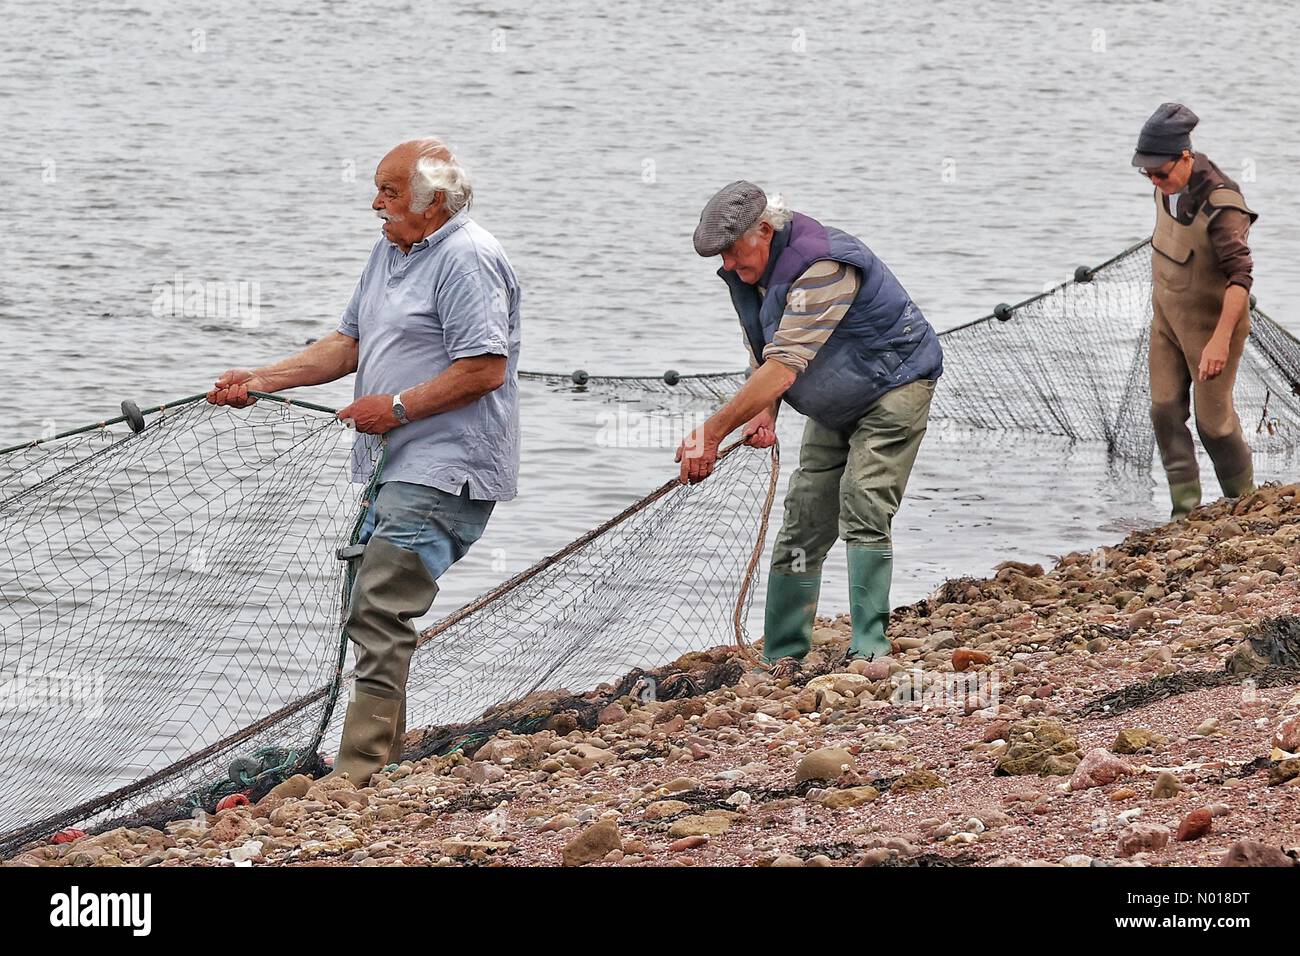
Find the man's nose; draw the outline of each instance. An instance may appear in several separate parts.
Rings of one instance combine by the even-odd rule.
[[[383,209],[382,196],[378,192],[372,202],[372,209],[377,211]]]

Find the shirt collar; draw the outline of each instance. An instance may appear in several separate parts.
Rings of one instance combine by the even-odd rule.
[[[468,220],[468,209],[461,209],[430,235],[412,245],[409,255],[421,250],[435,247],[443,241],[450,235],[465,225]]]

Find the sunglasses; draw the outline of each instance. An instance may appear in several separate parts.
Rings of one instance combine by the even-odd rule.
[[[1152,181],[1160,182],[1169,179],[1182,160],[1181,156],[1180,158],[1174,161],[1167,171],[1162,172],[1160,168],[1140,168],[1141,174]]]

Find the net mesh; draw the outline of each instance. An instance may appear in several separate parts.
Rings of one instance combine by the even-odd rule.
[[[255,799],[292,773],[322,771],[319,753],[335,750],[350,682],[343,625],[347,584],[337,550],[354,539],[362,506],[360,486],[348,482],[351,433],[331,416],[267,400],[239,411],[194,402],[161,414],[142,431],[107,441],[95,430],[5,454],[0,505],[0,678],[4,679],[0,757],[0,852],[7,853],[66,826],[157,825],[240,792]],[[547,686],[587,687],[733,634],[744,641],[743,620],[776,477],[775,454],[739,446],[724,457],[711,481],[689,487],[669,482],[613,519],[448,617],[424,635],[411,666],[407,716],[411,727],[465,722]]]
[[[252,726],[294,698],[316,689],[336,662],[343,584],[336,549],[347,542],[358,510],[357,489],[347,482],[348,432],[336,419],[268,401],[237,412],[199,402],[157,417],[144,431],[106,444],[100,432],[80,435],[8,454],[0,504],[0,673],[4,679],[4,737],[0,744],[0,833],[12,832],[76,807],[59,825],[92,818],[112,805],[100,796],[173,767],[163,778],[121,801],[122,808],[166,796],[183,796],[209,780],[228,753],[195,759],[208,746]],[[308,746],[327,717],[324,702],[296,711],[276,733],[247,732],[247,746]]]
[[[931,420],[937,433],[958,435],[991,430],[1063,436],[1072,440],[1102,443],[1114,458],[1136,465],[1150,465],[1155,445],[1149,414],[1150,392],[1147,355],[1151,317],[1151,244],[1145,242],[1041,295],[940,335],[946,355],[944,374],[932,405]],[[1257,454],[1294,453],[1300,434],[1300,408],[1295,385],[1300,382],[1300,342],[1263,312],[1252,308],[1250,333],[1233,394],[1245,434]]]
[[[683,374],[670,370],[658,376],[640,375],[593,375],[579,369],[569,373],[530,371],[519,372],[521,380],[535,382],[553,390],[610,395],[621,398],[632,397],[670,397],[689,400],[723,401],[740,389],[747,377],[747,372],[726,372]]]
[[[0,680],[5,680],[0,745],[0,854],[74,824],[159,823],[239,792],[255,798],[291,773],[322,770],[319,753],[336,747],[350,681],[342,632],[347,584],[337,548],[355,539],[364,492],[347,481],[351,434],[324,410],[265,400],[240,412],[186,400],[158,413],[138,435],[118,423],[0,452]],[[408,684],[408,726],[433,728],[412,746],[420,754],[472,744],[497,727],[525,728],[568,707],[586,713],[676,654],[716,644],[727,633],[744,647],[746,613],[777,479],[776,454],[739,446],[723,457],[713,478],[692,487],[670,481],[608,522],[445,618],[420,638]],[[931,411],[935,433],[1036,434],[1099,443],[1115,458],[1149,467],[1154,441],[1148,416],[1147,331],[1150,321],[1150,250],[1145,242],[1041,295],[942,334],[946,370]],[[1257,308],[1236,385],[1237,408],[1255,453],[1293,452],[1300,432],[1300,342]],[[521,373],[543,385],[633,397],[670,395],[715,403],[739,389],[745,375],[726,372],[691,376],[603,376]],[[710,680],[734,679],[721,659]],[[620,678],[603,696],[587,689]]]

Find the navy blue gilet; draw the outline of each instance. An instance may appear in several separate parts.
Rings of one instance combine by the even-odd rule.
[[[744,283],[735,273],[721,268],[717,274],[729,285],[732,301],[755,359],[761,366],[763,348],[771,342],[781,322],[791,284],[815,261],[831,260],[855,266],[862,276],[858,294],[839,324],[783,397],[797,411],[831,429],[848,431],[885,392],[917,380],[939,378],[944,360],[938,336],[890,270],[859,239],[796,212],[791,222],[773,235],[767,267],[758,284],[767,289],[761,298],[755,285]]]

